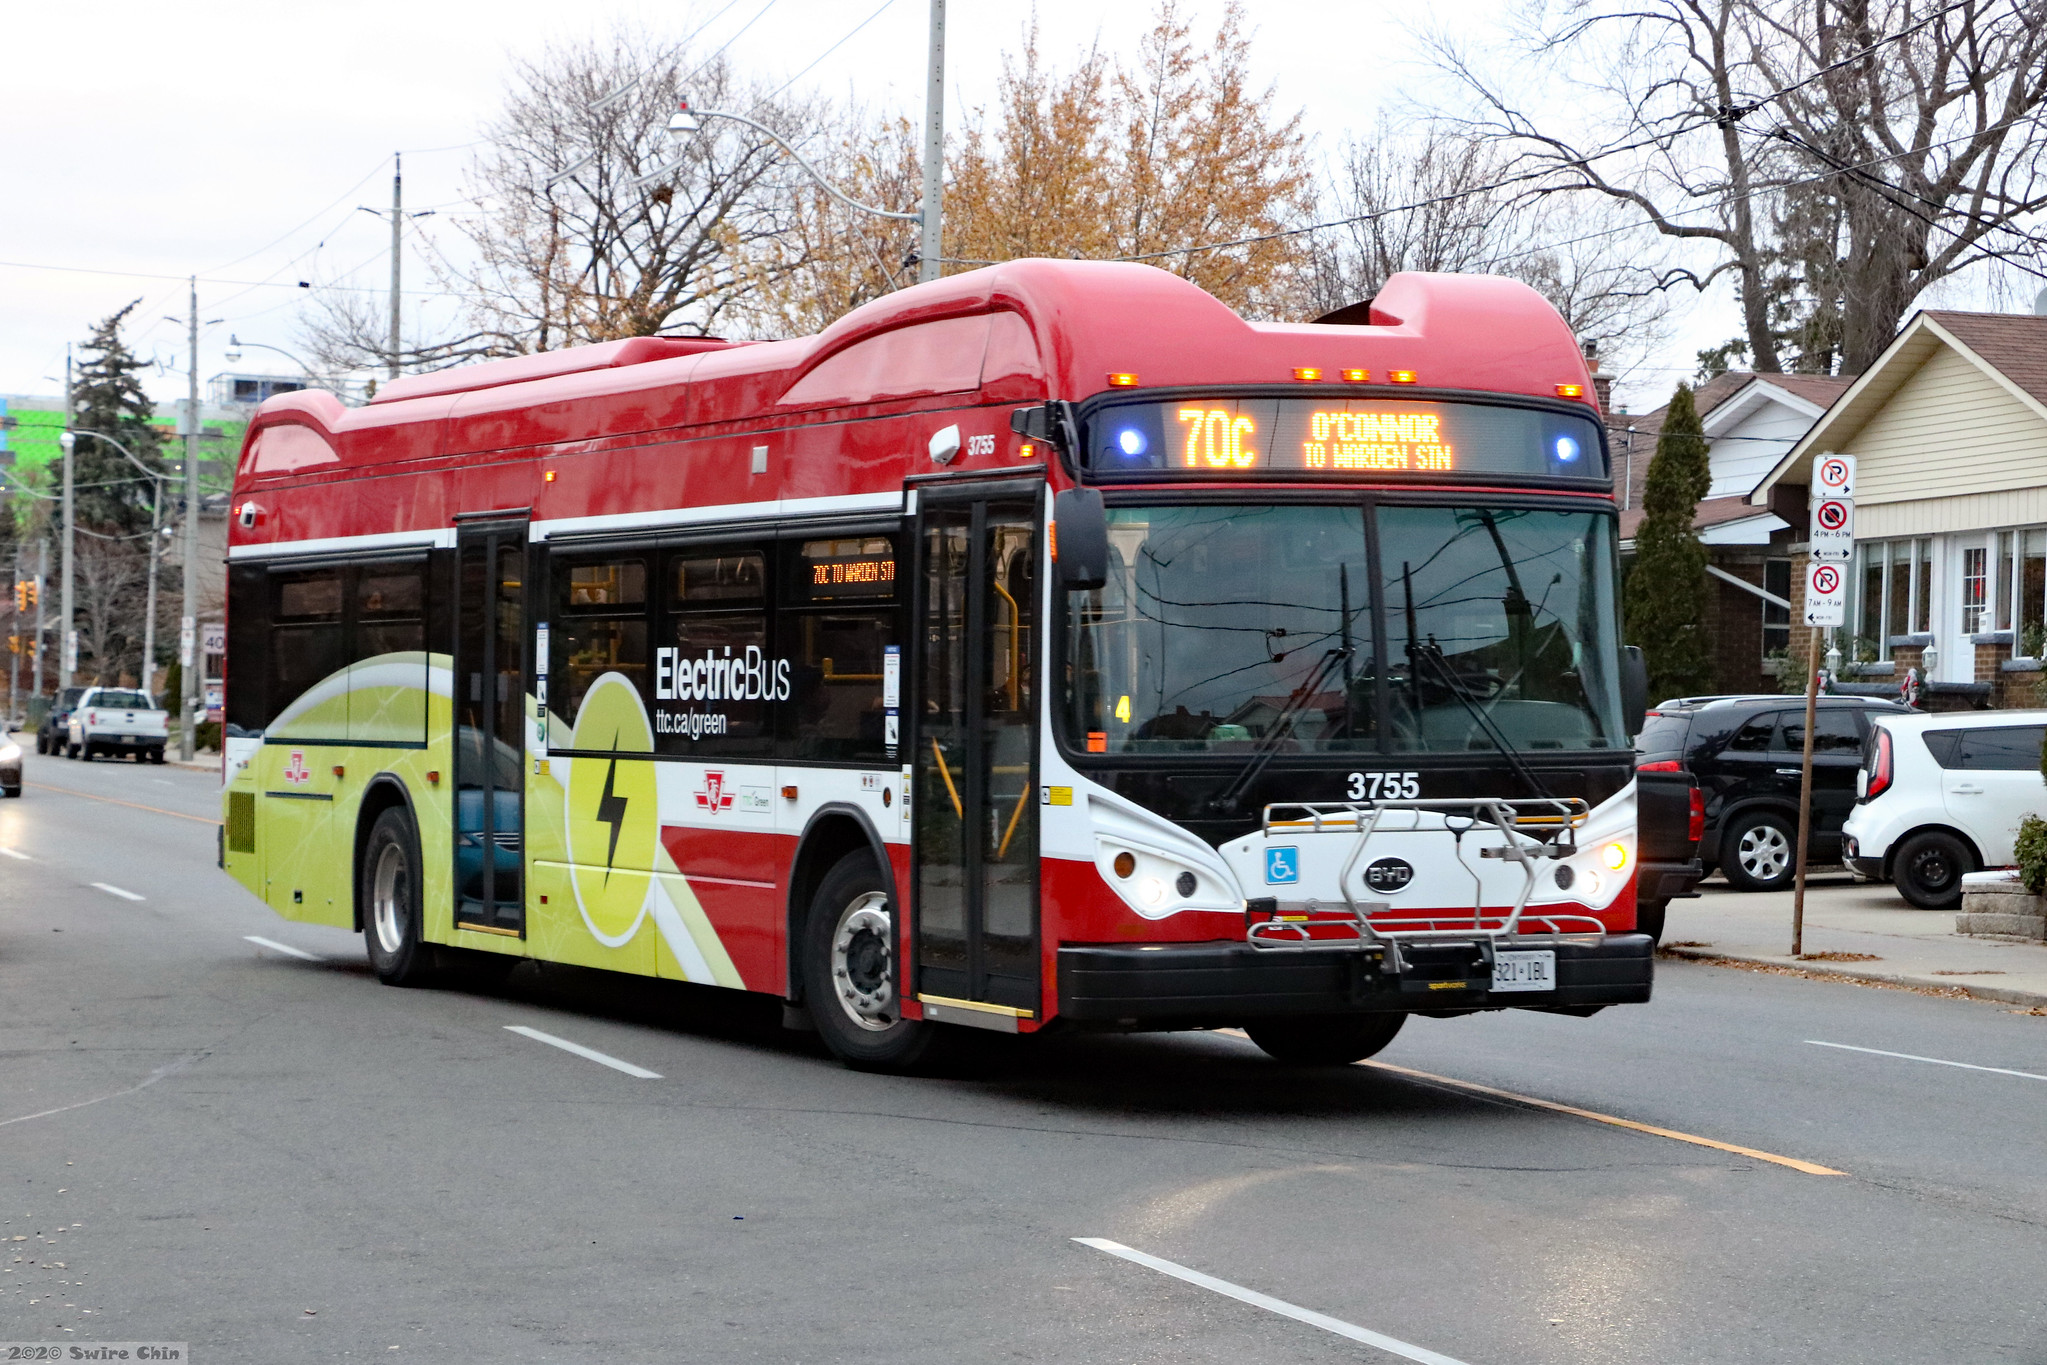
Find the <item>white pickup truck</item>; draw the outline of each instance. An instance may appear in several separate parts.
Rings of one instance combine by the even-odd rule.
[[[162,764],[167,740],[167,712],[157,708],[148,693],[132,689],[97,687],[86,690],[72,710],[68,725],[67,757],[91,759],[101,753],[132,754],[139,762],[146,753],[150,762]]]

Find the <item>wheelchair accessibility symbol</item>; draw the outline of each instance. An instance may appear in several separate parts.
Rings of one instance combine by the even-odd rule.
[[[1270,847],[1266,851],[1265,881],[1269,884],[1291,884],[1299,881],[1298,848],[1293,846]]]

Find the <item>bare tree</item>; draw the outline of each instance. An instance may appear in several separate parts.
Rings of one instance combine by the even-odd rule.
[[[1384,125],[1344,148],[1324,210],[1332,209],[1341,225],[1314,232],[1314,257],[1305,307],[1323,314],[1370,297],[1397,271],[1497,273],[1520,279],[1547,297],[1581,338],[1596,342],[1608,357],[1640,355],[1662,341],[1670,301],[1653,265],[1644,263],[1640,230],[1595,205],[1525,198],[1510,185],[1509,154],[1494,143],[1432,125],[1406,129]],[[1622,240],[1632,237],[1627,249],[1616,250],[1616,227]]]
[[[78,631],[80,659],[90,661],[90,673],[99,685],[117,685],[125,674],[145,678],[140,653],[144,636],[147,566],[145,543],[132,536],[116,537],[86,533],[79,536],[75,559],[75,627]],[[159,583],[159,605],[171,598]]]
[[[2035,274],[2047,236],[2032,219],[2047,204],[2046,135],[2038,116],[2047,97],[2047,6],[2032,0],[1938,4],[1922,0],[1822,0],[1775,5],[1751,2],[1759,76],[1784,94],[1768,103],[1768,136],[1789,150],[1796,179],[1806,180],[1806,211],[1782,243],[1785,256],[1809,262],[1790,320],[1821,346],[1838,346],[1842,366],[1857,373],[1876,360],[1914,300],[1930,285],[1976,266],[2012,264]]]
[[[793,249],[808,181],[770,137],[727,119],[706,120],[700,134],[678,139],[666,130],[679,102],[744,114],[802,148],[826,125],[821,104],[774,95],[763,84],[740,81],[721,55],[702,60],[685,47],[621,27],[604,38],[558,45],[514,66],[503,108],[488,125],[467,179],[477,212],[450,217],[461,240],[448,251],[422,236],[444,288],[469,302],[465,325],[407,340],[404,367],[429,370],[481,355],[510,355],[642,335],[707,333],[721,326],[744,299],[806,259]],[[375,294],[332,290],[305,320],[315,349],[329,367],[359,367],[384,363],[389,317]]]
[[[771,138],[730,120],[708,119],[701,133],[678,142],[665,128],[679,101],[747,115],[801,148],[823,123],[819,107],[739,80],[721,56],[698,62],[687,50],[620,29],[607,40],[562,46],[515,68],[512,90],[471,173],[473,191],[486,212],[462,226],[478,261],[455,273],[476,297],[476,327],[507,353],[667,332],[708,333],[773,270],[793,268],[786,249],[803,176]],[[634,183],[668,167],[645,187]]]
[[[1527,193],[1593,195],[1625,208],[1672,242],[1697,250],[1697,265],[1665,271],[1662,282],[1704,288],[1731,275],[1743,317],[1740,347],[1761,372],[1782,370],[1785,352],[1837,334],[1848,369],[1868,363],[1924,288],[1972,265],[2031,256],[2042,243],[2027,220],[2047,203],[2040,156],[2047,139],[2035,117],[2047,92],[2042,0],[1992,4],[1987,0],[1774,0],[1572,0],[1553,22],[1536,13],[1519,31],[1520,66],[1490,73],[1453,40],[1436,40],[1437,58],[1470,98],[1465,127],[1508,152],[1507,170]],[[1815,184],[1840,201],[1846,248],[1826,254],[1828,213],[1809,191],[1798,203],[1786,195]],[[1528,88],[1568,92],[1554,112],[1532,108],[1519,95]],[[1814,307],[1839,308],[1838,325],[1807,328]]]

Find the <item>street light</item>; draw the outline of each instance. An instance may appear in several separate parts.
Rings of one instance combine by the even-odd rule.
[[[148,543],[148,565],[145,634],[142,653],[142,685],[145,691],[153,691],[150,685],[153,674],[158,591],[159,534],[170,535],[170,527],[159,527],[168,473],[148,468],[125,444],[108,434],[92,430],[71,428],[60,433],[59,442],[68,461],[74,450],[77,436],[93,437],[113,447],[156,485],[152,506],[152,520]],[[75,530],[73,503],[67,499],[65,509],[67,553]],[[64,623],[67,656],[73,652],[70,643],[71,621],[68,614]]]
[[[225,359],[231,363],[237,362],[241,359],[240,350],[249,348],[270,350],[286,357],[302,368],[310,378],[322,378],[311,366],[295,355],[273,345],[262,343],[241,343],[236,335],[231,333],[229,340],[230,349],[224,353]]]
[[[726,111],[692,109],[687,100],[682,100],[667,126],[667,131],[678,139],[691,137],[702,131],[702,120],[716,118],[731,120],[759,132],[779,145],[820,186],[835,198],[852,208],[879,217],[922,224],[925,220],[923,212],[900,212],[883,209],[857,201],[836,188],[786,140],[772,129],[746,116]],[[633,187],[640,188],[665,177],[681,165],[687,153],[683,153],[649,173],[631,181]]]

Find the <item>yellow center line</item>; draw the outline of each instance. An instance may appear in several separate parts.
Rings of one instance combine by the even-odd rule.
[[[1455,1079],[1376,1060],[1368,1060],[1358,1064],[1408,1077],[1673,1140],[1731,1153],[1782,1166],[1812,1175],[1841,1176],[1847,1173],[1814,1163],[1656,1126],[1467,1081]]]
[[[24,784],[35,788],[59,792],[83,798],[217,826],[221,824],[220,820],[97,795],[77,790],[40,782]]]

